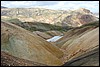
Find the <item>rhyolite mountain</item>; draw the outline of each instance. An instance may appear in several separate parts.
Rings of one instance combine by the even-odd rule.
[[[5,8],[7,9],[2,8],[1,11],[1,18],[4,19],[11,19],[16,18],[23,22],[36,22],[34,21],[45,23],[57,25],[65,27],[63,26],[70,26],[75,27],[80,26],[87,23],[97,21],[98,19],[90,10],[83,8],[82,8],[75,10],[54,10],[42,8]]]
[[[75,10],[70,10],[66,11],[62,10],[53,10],[41,8],[1,8],[1,54],[2,52],[1,58],[1,62],[2,66],[64,66],[98,66],[99,64],[99,59],[98,61],[99,56],[98,52],[99,44],[99,19],[89,10],[82,8]],[[62,36],[60,39],[54,42],[49,42],[46,40],[55,36]]]
[[[30,66],[32,62],[33,63],[37,62],[37,66],[39,64],[43,64],[49,66],[60,66],[64,64],[64,65],[69,66],[68,62],[69,64],[72,61],[74,61],[72,65],[73,66],[75,66],[74,62],[75,64],[79,66],[80,65],[78,61],[75,61],[72,59],[76,58],[76,59],[81,56],[87,54],[91,51],[91,52],[96,49],[99,48],[99,27],[98,22],[90,23],[86,25],[81,26],[83,27],[74,28],[70,30],[63,34],[65,35],[61,38],[61,39],[54,43],[50,43],[46,41],[42,38],[37,35],[34,35],[33,33],[26,30],[16,25],[12,24],[8,22],[1,22],[1,51],[5,52],[8,56],[9,53],[10,57],[9,56],[7,60],[11,61],[11,63],[14,59],[16,61],[14,62],[19,61],[21,63],[21,61],[22,61],[24,65],[24,63],[28,64],[27,60],[28,61]],[[87,62],[90,64],[88,64],[84,63],[83,66],[87,65],[89,66],[93,66],[90,63],[92,62],[94,66],[98,66],[98,60],[96,60],[97,63],[94,62],[95,58],[98,58],[98,53],[96,53],[95,57],[90,57],[93,55],[88,55],[88,58],[94,59]],[[7,66],[9,65],[13,66],[14,65],[10,63],[6,61],[4,55],[2,56],[4,60],[4,61],[2,59],[2,62],[7,62],[6,64]],[[17,66],[18,63],[15,64],[15,66]],[[5,67],[5,63],[1,63],[4,64]],[[85,58],[84,56],[83,61]],[[69,35],[69,36],[66,35],[70,34]],[[12,57],[13,59],[13,60],[11,59]],[[25,60],[22,60],[23,58]],[[20,64],[18,66],[22,65]],[[35,64],[31,65],[34,66],[34,65]],[[61,44],[63,45],[60,45]],[[17,58],[19,59],[16,59]]]

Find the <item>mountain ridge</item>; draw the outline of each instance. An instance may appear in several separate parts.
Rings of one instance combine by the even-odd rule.
[[[44,9],[38,8],[7,8],[5,9],[1,9],[1,16],[4,17],[13,18],[11,19],[16,18],[23,22],[36,22],[34,21],[45,23],[57,25],[64,26],[65,25],[66,26],[67,25],[75,27],[73,26],[77,27],[75,26],[82,26],[80,25],[84,24],[88,22],[91,22],[92,20],[92,22],[98,20],[93,14],[90,10],[84,8],[80,8],[75,10],[70,10],[69,11],[67,10],[62,11],[64,10],[58,10],[46,9],[42,8]],[[84,19],[86,18],[89,20]],[[67,22],[66,20],[67,17]],[[90,18],[87,18],[88,17]],[[90,20],[91,18],[91,21]]]

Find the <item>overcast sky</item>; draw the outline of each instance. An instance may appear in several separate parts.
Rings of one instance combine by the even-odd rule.
[[[4,6],[10,8],[28,8],[39,7],[51,9],[58,9],[65,10],[72,9],[85,8],[91,10],[93,12],[99,12],[99,1],[1,1],[1,6]]]

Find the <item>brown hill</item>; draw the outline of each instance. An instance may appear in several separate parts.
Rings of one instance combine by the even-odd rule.
[[[47,66],[47,65],[35,62],[24,59],[13,56],[8,53],[7,53],[3,51],[1,51],[1,66]]]
[[[69,44],[74,40],[78,38],[88,32],[98,27],[99,25],[99,21],[95,22],[87,24],[86,24],[80,27],[78,27],[71,29],[64,33],[64,36],[57,41],[56,40],[55,45],[61,48],[62,45],[66,42],[70,43]]]
[[[41,37],[45,39],[48,39],[52,37],[52,36],[49,35],[44,32],[36,31],[34,31],[33,34],[34,34]]]
[[[20,27],[10,23],[2,22],[1,23],[1,50],[7,52],[12,55],[16,57],[22,58],[25,59],[32,61],[38,62],[41,63],[48,65],[62,65],[62,63],[60,59],[63,55],[63,53],[60,49],[59,51],[59,48],[53,45],[41,38],[35,35],[34,35],[30,32]]]
[[[42,38],[33,33],[26,30],[13,24],[4,22],[1,22],[1,50],[10,54],[11,58],[13,58],[12,55],[13,56],[19,58],[20,60],[17,60],[14,58],[16,60],[15,63],[17,61],[21,62],[21,59],[24,59],[26,62],[22,61],[23,63],[22,65],[26,64],[27,65],[27,60],[32,61],[32,63],[33,63],[37,62],[37,64],[43,64],[53,66],[59,66],[63,64],[67,66],[97,66],[99,65],[98,60],[98,52],[97,52],[99,45],[99,31],[98,22],[93,23],[84,25],[82,27],[78,27],[70,30],[68,32],[64,33],[64,36],[59,40],[56,43],[57,46],[53,45],[55,44],[53,42],[52,44],[46,41]],[[13,66],[14,65],[10,63],[5,60],[1,62],[5,65],[9,65],[9,64]],[[54,31],[51,33],[51,31],[48,33],[58,35],[60,34]],[[8,56],[8,59],[10,62],[14,61],[14,59],[10,61]],[[28,66],[32,65],[30,61]],[[4,56],[3,54],[3,59],[5,59]],[[39,31],[40,35],[42,34]],[[18,63],[13,64],[15,65]],[[59,46],[60,48],[60,49],[58,48]],[[88,59],[90,60],[85,60]],[[6,64],[4,63],[7,62]],[[44,34],[43,36],[45,36]],[[95,51],[96,49],[96,53]],[[64,55],[63,53],[64,51]],[[94,64],[91,64],[92,63]],[[20,67],[20,64],[19,65]]]
[[[92,50],[93,49],[97,47],[99,47],[99,27],[97,28],[92,30],[86,33],[81,36],[78,37],[78,38],[67,40],[69,41],[65,41],[67,42],[63,44],[61,48],[62,49],[64,49],[65,56],[62,58],[63,60],[68,61],[83,54],[87,52]]]
[[[99,66],[99,48],[97,48],[84,54],[76,58],[75,58],[68,62],[63,65],[66,66]]]

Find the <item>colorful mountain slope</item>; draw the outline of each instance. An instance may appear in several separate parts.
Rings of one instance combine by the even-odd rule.
[[[35,35],[32,35],[34,34],[20,27],[10,23],[2,22],[1,23],[1,50],[7,52],[12,55],[16,57],[22,58],[25,59],[32,61],[33,61],[49,65],[62,65],[62,61],[61,63],[60,59],[63,55],[63,53],[60,49],[59,51],[59,48],[53,45],[46,41],[42,38]]]

